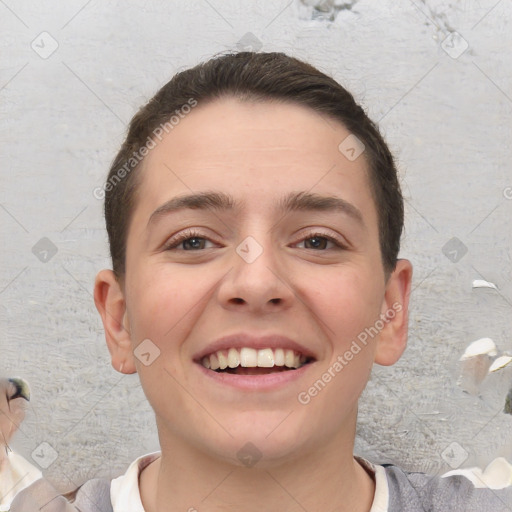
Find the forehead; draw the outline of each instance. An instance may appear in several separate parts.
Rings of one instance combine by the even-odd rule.
[[[209,190],[226,191],[240,199],[239,204],[263,207],[265,201],[280,200],[292,190],[341,197],[355,205],[371,223],[377,220],[368,175],[367,163],[363,156],[351,161],[339,149],[339,145],[351,134],[341,123],[301,105],[270,101],[240,101],[234,98],[223,98],[204,104],[200,103],[162,138],[144,159],[140,172],[136,214],[145,216],[147,221],[153,210],[174,196]]]

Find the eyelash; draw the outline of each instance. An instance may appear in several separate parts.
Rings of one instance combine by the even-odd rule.
[[[212,241],[206,237],[202,236],[201,233],[194,230],[188,230],[179,235],[173,239],[172,239],[164,246],[164,250],[167,251],[175,250],[179,245],[186,241],[190,239],[197,238]],[[337,239],[325,233],[315,231],[302,238],[300,241],[302,241],[314,238],[322,238],[328,241],[333,243],[338,249],[346,250],[347,246]],[[318,250],[321,252],[328,249]],[[186,252],[197,252],[192,250]]]
[[[202,235],[202,234],[194,230],[187,230],[181,234],[176,237],[172,239],[164,246],[164,250],[173,250],[177,247],[183,242],[190,239],[195,238],[208,239]]]
[[[336,247],[331,249],[348,250],[347,245],[343,243],[338,239],[332,236],[325,233],[319,232],[313,232],[304,237],[300,240],[301,242],[313,238],[322,238],[328,241],[333,243]],[[328,249],[324,249],[324,251]],[[322,250],[319,251],[322,252]]]

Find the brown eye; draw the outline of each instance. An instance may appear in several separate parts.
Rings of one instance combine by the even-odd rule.
[[[305,249],[313,249],[319,251],[323,251],[331,249],[346,249],[345,245],[332,236],[322,233],[312,233],[311,235],[303,239],[299,244],[303,243]],[[330,247],[329,244],[333,244]]]
[[[325,249],[328,242],[327,238],[323,237],[315,236],[316,237],[312,237],[305,239],[305,244],[306,248],[323,249]],[[310,246],[309,248],[308,246],[308,241]]]
[[[188,238],[179,243],[183,244],[182,245],[184,250],[193,249],[205,249],[204,244],[205,246],[206,239],[198,237],[191,237],[193,238]]]

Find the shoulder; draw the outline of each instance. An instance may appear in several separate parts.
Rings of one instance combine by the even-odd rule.
[[[26,512],[29,510],[40,510],[51,503],[51,512],[113,512],[110,497],[110,481],[105,479],[93,479],[86,482],[74,492],[67,495],[61,495],[51,484],[48,480],[41,478],[16,495],[11,505],[10,512]],[[67,498],[71,498],[70,502]]]
[[[161,455],[159,451],[139,457],[131,463],[125,474],[112,480],[102,479],[91,479],[74,491],[63,495],[54,488],[48,480],[41,478],[16,495],[11,505],[10,512],[23,512],[40,510],[51,502],[52,506],[51,512],[112,512],[116,510],[135,512],[143,511],[138,482],[141,471],[153,461]]]
[[[419,511],[428,510],[434,512],[439,512],[449,510],[453,512],[481,512],[486,509],[495,512],[510,512],[512,508],[512,486],[499,489],[492,489],[486,486],[478,487],[466,476],[462,474],[451,474],[444,476],[435,476],[414,472],[409,472],[393,465],[383,465],[387,477],[389,492],[389,510],[398,510]]]
[[[101,479],[93,479],[84,483],[78,490],[73,505],[82,512],[113,512],[110,493],[111,489],[111,483],[109,480]]]

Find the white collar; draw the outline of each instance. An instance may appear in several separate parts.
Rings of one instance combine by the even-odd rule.
[[[139,483],[139,477],[142,470],[155,460],[161,456],[161,452],[154,452],[140,457],[131,463],[125,474],[111,481],[111,500],[113,508],[113,512],[145,512],[141,501]]]
[[[141,501],[139,483],[139,476],[143,469],[161,456],[161,452],[155,452],[141,456],[133,461],[128,468],[125,474],[111,481],[111,499],[113,508],[113,512],[145,512]],[[387,479],[384,467],[379,465],[374,464],[359,456],[355,456],[356,460],[375,475],[375,493],[370,512],[388,512],[389,491]]]
[[[385,469],[382,465],[375,464],[360,456],[354,456],[355,459],[363,466],[373,473],[375,480],[375,493],[371,508],[369,512],[388,512],[389,496],[389,488]]]

